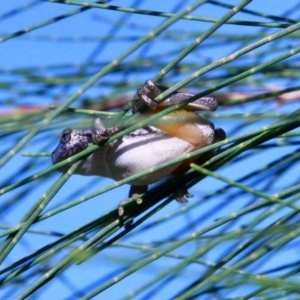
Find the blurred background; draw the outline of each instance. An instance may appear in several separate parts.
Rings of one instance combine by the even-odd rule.
[[[1,229],[0,268],[1,299],[150,299],[294,299],[299,297],[299,174],[298,170],[299,126],[299,30],[300,0],[237,1],[100,1],[96,2],[19,0],[2,2],[0,14],[0,154],[0,197]],[[117,115],[127,101],[131,100],[140,86],[149,79],[169,87],[216,97],[219,103],[218,111],[203,114],[217,126],[226,130],[228,140],[223,143],[219,155],[204,166],[215,172],[205,177],[200,169],[190,171],[179,179],[177,186],[187,186],[194,196],[186,205],[172,201],[174,188],[168,179],[153,185],[142,206],[129,204],[126,217],[133,224],[124,227],[116,213],[117,204],[128,196],[128,184],[113,188],[114,180],[76,175],[67,178],[52,168],[50,155],[59,142],[61,132],[66,128],[89,129],[94,116],[99,111]]]

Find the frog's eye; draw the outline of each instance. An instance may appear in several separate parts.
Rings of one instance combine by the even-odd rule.
[[[71,140],[71,136],[72,130],[70,129],[65,129],[62,134],[61,138],[61,142],[65,144]]]

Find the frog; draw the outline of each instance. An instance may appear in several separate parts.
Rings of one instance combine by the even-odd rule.
[[[52,153],[52,163],[54,164],[66,159],[82,151],[92,144],[102,145],[82,161],[76,170],[76,174],[87,176],[102,176],[118,181],[155,167],[183,155],[205,147],[225,139],[227,134],[220,128],[215,128],[214,124],[202,116],[194,112],[198,110],[214,111],[217,107],[217,101],[212,97],[202,97],[192,103],[170,113],[149,125],[139,128],[124,136],[109,143],[105,143],[110,137],[119,132],[122,128],[117,126],[111,126],[111,117],[99,114],[95,119],[91,129],[80,130],[76,129],[64,129],[59,144]],[[167,88],[147,80],[144,85],[137,90],[137,103],[132,109],[133,114],[140,112],[145,117],[169,106],[187,99],[195,95],[189,93],[175,92],[162,102],[158,104],[154,103],[153,99]],[[174,164],[129,182],[130,186],[129,197],[137,199],[138,204],[141,198],[137,196],[146,192],[149,185],[169,176],[175,176],[187,170],[190,163],[200,159],[200,155],[186,161]],[[193,195],[185,191],[175,199],[183,203]],[[122,207],[124,202],[119,205],[119,216],[123,215],[124,211]],[[58,170],[65,173],[69,166],[64,166]],[[211,157],[215,151],[211,151],[204,156]]]

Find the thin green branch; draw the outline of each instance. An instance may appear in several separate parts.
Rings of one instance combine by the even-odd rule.
[[[58,3],[88,7],[92,7],[102,9],[108,9],[116,11],[146,15],[173,18],[176,14],[169,13],[158,11],[143,10],[134,8],[116,6],[112,5],[100,4],[83,2],[79,1],[69,0],[43,0],[49,2]],[[267,22],[243,21],[245,20],[234,20],[230,21],[227,21],[226,24],[252,26],[280,28],[285,28],[289,26],[289,24],[283,24]],[[205,22],[216,23],[220,19],[195,16],[183,16],[180,18],[192,21],[200,21]]]
[[[238,5],[233,8],[218,21],[209,29],[202,34],[193,41],[193,43],[188,46],[184,48],[184,50],[166,66],[160,71],[158,75],[153,78],[153,81],[156,82],[158,81],[166,74],[185,57],[192,51],[197,47],[210,36],[219,28],[243,8],[251,2],[253,1],[251,0],[244,0]]]
[[[62,186],[70,177],[75,171],[79,164],[79,162],[72,165],[69,171],[62,175],[58,181],[56,187],[51,186],[48,191],[44,194],[40,198],[23,217],[18,225],[19,229],[17,233],[11,234],[2,245],[0,249],[0,265],[4,261],[7,256],[15,246],[28,229],[50,201],[59,190]]]

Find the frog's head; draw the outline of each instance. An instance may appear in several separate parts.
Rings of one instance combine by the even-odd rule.
[[[62,133],[62,135],[59,143],[55,150],[52,153],[52,159],[53,165],[72,156],[86,149],[90,145],[92,144],[92,134],[91,130],[83,130],[69,129],[65,129]],[[63,168],[59,170],[64,172],[68,167]]]

